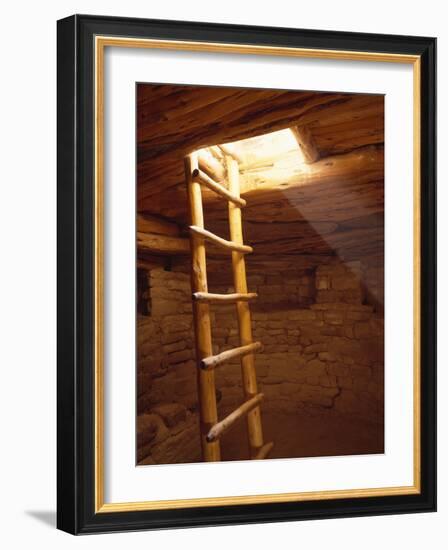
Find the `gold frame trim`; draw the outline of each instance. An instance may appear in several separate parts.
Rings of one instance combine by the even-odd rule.
[[[94,503],[95,513],[103,513],[171,509],[214,506],[307,501],[417,494],[421,493],[421,439],[420,410],[421,404],[420,371],[421,367],[420,332],[420,280],[421,258],[420,235],[421,213],[420,139],[421,101],[420,95],[421,73],[421,56],[395,54],[280,47],[188,41],[125,38],[105,36],[96,36],[94,45],[95,65],[95,261],[95,361],[95,423],[94,427],[95,441],[95,494]],[[414,298],[413,408],[414,440],[414,485],[408,486],[271,494],[117,503],[104,503],[104,386],[103,331],[103,276],[104,218],[103,207],[104,201],[104,51],[106,47],[143,48],[220,53],[231,53],[358,61],[404,63],[413,65],[413,176],[414,184],[413,188],[414,208],[413,216],[414,234],[413,294]]]

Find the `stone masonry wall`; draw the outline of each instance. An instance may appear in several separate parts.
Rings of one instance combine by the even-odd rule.
[[[337,263],[319,267],[315,273],[316,302],[305,309],[292,307],[274,308],[267,310],[253,307],[252,320],[254,339],[262,342],[264,350],[255,357],[259,388],[265,395],[263,410],[293,412],[305,406],[332,408],[342,413],[355,414],[370,421],[381,423],[383,415],[383,320],[375,315],[373,306],[362,304],[361,266],[359,262],[353,262],[347,266]],[[216,370],[217,385],[221,394],[220,406],[224,415],[241,401],[242,392],[239,362]],[[215,312],[215,327],[212,334],[216,353],[238,345],[237,329],[232,308],[221,308]]]
[[[170,462],[190,462],[200,460],[200,443],[198,434],[197,413],[196,368],[194,358],[194,342],[192,318],[191,293],[189,276],[183,273],[176,273],[160,269],[151,270],[148,275],[150,310],[150,316],[138,315],[137,328],[137,363],[138,369],[137,392],[138,396],[137,403],[137,462],[146,464]]]
[[[370,304],[365,304],[364,266],[359,262],[344,264],[336,261],[319,267],[315,271],[264,275],[248,274],[249,291],[258,291],[260,297],[252,307],[253,338],[262,342],[264,350],[256,355],[256,366],[259,388],[266,396],[261,408],[266,415],[271,411],[298,412],[305,407],[332,409],[337,413],[352,415],[382,424],[384,387],[383,368],[383,320]],[[195,364],[189,274],[179,271],[173,272],[156,269],[149,273],[151,317],[139,316],[139,334],[138,459],[146,463],[198,461],[200,457]],[[219,367],[215,370],[219,417],[224,416],[240,404],[243,398],[239,360]],[[235,306],[212,306],[212,333],[215,353],[239,346]],[[232,288],[215,276],[211,292],[232,292]]]

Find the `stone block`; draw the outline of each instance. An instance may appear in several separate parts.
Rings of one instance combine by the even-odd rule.
[[[354,304],[361,304],[363,300],[364,296],[364,294],[361,286],[359,289],[349,290],[340,291],[340,300],[343,302]]]
[[[163,332],[166,333],[185,331],[191,330],[192,328],[193,319],[191,315],[187,314],[180,314],[176,309],[176,314],[165,315],[160,322],[161,327]]]
[[[319,377],[319,385],[328,388],[336,388],[338,385],[336,376],[332,375],[324,375]]]
[[[166,425],[166,426],[171,427],[177,424],[182,421],[186,419],[186,410],[185,406],[178,403],[165,403],[152,408],[152,412],[153,412],[161,417]]]
[[[326,367],[325,363],[324,363],[318,359],[313,359],[307,363],[306,367],[308,372],[313,375],[318,376],[320,376],[326,374]]]
[[[371,376],[371,371],[370,367],[358,365],[353,365],[350,367],[350,371],[354,379],[370,378]]]
[[[353,381],[353,391],[357,393],[359,393],[364,392],[368,390],[369,383],[368,379],[364,378],[354,378]]]
[[[282,285],[283,283],[283,279],[281,275],[280,274],[278,275],[267,275],[266,277],[266,281],[267,285]]]
[[[370,312],[360,311],[347,311],[347,319],[349,320],[358,321],[362,321],[367,320],[371,317],[371,313]]]
[[[145,414],[137,416],[137,445],[140,447],[156,440],[160,441],[166,436],[168,431],[161,417],[155,414]]]
[[[152,305],[152,315],[155,317],[161,317],[172,314],[176,313],[179,309],[179,302],[174,300],[160,299],[156,299],[158,300],[153,300]]]
[[[152,375],[148,373],[138,373],[137,378],[137,395],[140,396],[145,393],[149,391],[152,385]]]
[[[278,320],[267,321],[267,328],[272,329],[283,329],[287,327],[288,325],[288,323],[286,321]]]
[[[341,377],[348,377],[350,373],[350,370],[348,366],[338,363],[332,363],[328,364],[327,369],[328,373],[337,376],[339,381],[340,376]]]
[[[329,408],[333,406],[334,397],[339,394],[339,388],[323,388],[318,386],[302,385],[299,397],[302,401],[327,408]]]
[[[334,354],[330,352],[326,351],[324,351],[318,353],[318,356],[321,361],[326,361],[333,362],[337,361],[338,357]]]
[[[348,338],[352,339],[355,338],[355,335],[353,326],[346,326],[344,330],[344,335]]]
[[[370,320],[370,324],[372,331],[372,333],[376,336],[380,336],[380,337],[384,335],[384,320],[379,318],[374,318]]]
[[[344,312],[335,310],[329,310],[324,312],[324,321],[329,324],[334,325],[342,325],[344,322],[345,316]]]
[[[330,287],[330,282],[328,277],[326,276],[319,276],[317,277],[316,278],[316,289],[319,290],[328,290]]]
[[[355,324],[354,329],[354,333],[355,337],[360,339],[372,337],[373,333],[371,326],[369,322],[359,322]]]
[[[190,416],[186,422],[175,427],[169,432],[169,436],[162,442],[151,449],[151,453],[152,457],[157,464],[172,463],[199,462],[201,458],[200,455],[200,444],[198,422],[197,417]],[[177,429],[182,426],[182,430]]]
[[[379,384],[375,382],[371,381],[368,384],[367,388],[367,392],[372,395],[378,398],[378,399],[382,399],[384,394],[383,387]]]
[[[213,326],[212,329],[212,333],[214,338],[226,337],[229,333],[229,329],[217,326]]]
[[[269,375],[262,378],[260,386],[261,385],[265,385],[265,384],[269,385],[274,384],[280,384],[284,382],[284,378],[280,376],[270,375]]]
[[[274,284],[270,285],[264,284],[266,285],[259,285],[258,289],[260,297],[265,296],[265,297],[274,295],[281,296],[283,293],[283,286],[280,284]]]
[[[186,342],[185,340],[180,340],[172,343],[166,344],[162,346],[163,352],[165,354],[170,354],[174,352],[183,350],[187,347]]]
[[[373,307],[369,305],[359,304],[346,303],[342,302],[330,302],[326,303],[325,302],[321,303],[317,303],[310,306],[312,310],[331,310],[354,311],[358,311],[370,313],[373,312]]]
[[[137,398],[137,415],[141,415],[150,411],[151,407],[154,403],[153,397],[153,393],[154,392],[150,391],[144,393]]]
[[[150,279],[153,280],[185,280],[186,276],[188,278],[187,274],[180,272],[169,271],[162,268],[158,268],[150,270]]]
[[[164,344],[170,344],[176,342],[185,340],[190,337],[192,333],[189,331],[181,331],[177,332],[171,332],[165,333],[161,335],[161,343]]]
[[[282,383],[280,386],[280,394],[283,395],[290,396],[294,395],[298,395],[301,391],[302,386],[300,384],[292,383]]]
[[[345,275],[333,277],[331,281],[331,288],[335,290],[348,290],[355,289],[359,288],[360,284],[359,279],[347,273]]]
[[[270,328],[272,329],[268,329],[268,334],[275,337],[278,336],[282,336],[280,335],[286,336],[284,328],[274,329]]]
[[[266,353],[287,352],[289,348],[288,349],[288,344],[280,344],[274,343],[276,344],[268,344],[264,345],[264,348]]]
[[[189,360],[194,358],[194,353],[192,349],[182,349],[184,350],[174,352],[167,355],[163,357],[162,364],[166,366],[181,363]]]
[[[250,286],[256,286],[261,285],[265,282],[265,278],[263,275],[255,274],[249,274],[247,277],[249,287]]]
[[[152,376],[156,376],[160,375],[163,371],[162,362],[162,355],[158,356],[151,356],[142,358],[138,357],[138,362],[137,364],[139,373],[146,373]]]
[[[311,298],[314,296],[315,292],[313,288],[305,286],[300,286],[299,289],[299,293],[300,297]]]
[[[306,379],[306,383],[312,386],[319,386],[320,384],[319,380],[321,379],[319,378],[321,377],[312,375],[313,376],[308,376]]]
[[[360,273],[362,270],[362,262],[359,260],[353,260],[345,263],[346,268],[352,272],[353,273]]]
[[[325,326],[327,327],[323,327],[321,332],[323,336],[345,336],[346,334],[345,328],[340,326]]]
[[[196,364],[194,360],[190,360],[183,362],[179,363],[171,367],[171,372],[178,378],[190,378],[195,381],[196,377],[196,368],[197,370]]]
[[[316,313],[313,311],[309,309],[301,309],[303,310],[290,311],[288,315],[289,320],[306,321],[312,321],[316,319]]]
[[[137,349],[138,357],[139,361],[144,358],[148,356],[154,357],[155,356],[160,355],[160,349],[159,342],[152,339],[141,343],[138,350]]]
[[[345,389],[352,389],[353,387],[353,381],[351,377],[347,376],[337,376],[337,384],[340,388]]]
[[[291,295],[296,295],[297,297],[298,289],[299,288],[297,284],[285,284],[284,287],[284,291],[288,296]]]
[[[319,290],[317,293],[316,298],[316,302],[319,303],[338,302],[338,292],[331,290]]]
[[[145,458],[139,459],[138,460],[138,464],[141,465],[152,465],[156,464],[156,463],[152,456],[151,455],[145,456]]]

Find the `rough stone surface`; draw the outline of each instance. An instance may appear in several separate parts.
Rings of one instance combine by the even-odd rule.
[[[251,306],[253,338],[263,343],[263,349],[255,358],[259,389],[266,395],[261,409],[265,415],[277,413],[296,414],[305,407],[347,415],[378,425],[383,424],[384,368],[384,326],[379,285],[373,287],[376,293],[366,292],[365,284],[370,268],[357,261],[347,265],[336,261],[320,266],[314,272],[304,271],[248,275],[248,290],[258,292],[260,298]],[[199,425],[193,326],[189,273],[182,271],[168,271],[158,268],[148,273],[149,316],[139,316],[137,333],[138,353],[138,460],[141,464],[200,461]],[[227,414],[243,401],[240,364],[236,361],[219,367],[215,370],[219,417]],[[240,345],[234,305],[212,306],[212,337],[214,354]],[[233,292],[233,287],[228,282],[228,275],[214,274],[210,288],[212,292]]]

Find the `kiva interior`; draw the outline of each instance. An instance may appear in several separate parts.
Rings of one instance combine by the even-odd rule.
[[[137,464],[142,465],[259,458],[295,458],[384,452],[384,96],[340,93],[153,84],[137,84],[137,320]],[[211,358],[222,357],[223,352],[254,344],[247,355],[224,356],[207,370],[197,338],[204,338],[193,314],[196,307],[196,318],[208,311],[211,334]],[[238,240],[229,220],[231,207],[240,212],[243,250],[216,241],[215,234],[231,245]],[[200,187],[203,228],[197,226],[190,186],[195,181]],[[222,427],[222,421],[254,397],[256,405]],[[260,424],[263,445],[256,446],[249,419]],[[235,266],[244,259],[246,289],[235,277]],[[195,274],[195,246],[205,250],[205,262]],[[256,392],[242,373],[242,365],[256,373]],[[209,422],[203,409],[216,403],[217,422]],[[214,443],[212,429],[218,430],[217,453],[207,454],[207,445]],[[240,334],[243,316],[251,334]]]

